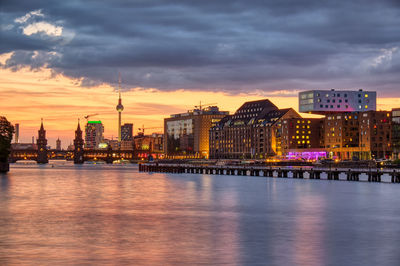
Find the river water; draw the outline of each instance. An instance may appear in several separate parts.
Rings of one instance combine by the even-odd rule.
[[[0,176],[0,265],[198,265],[369,265],[400,265],[400,184],[389,184],[316,180],[306,180],[235,176],[219,176],[192,174],[139,173],[136,165],[74,165],[55,163],[51,165],[12,165],[10,173]]]

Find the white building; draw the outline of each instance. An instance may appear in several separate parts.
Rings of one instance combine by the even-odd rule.
[[[357,91],[337,90],[331,89],[333,90],[315,90],[300,92],[299,95],[299,111],[301,112],[317,114],[323,114],[335,112],[353,112],[376,111],[376,92],[359,90]]]

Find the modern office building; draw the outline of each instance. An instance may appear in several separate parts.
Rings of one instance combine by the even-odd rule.
[[[210,129],[210,158],[230,158],[234,159],[247,158],[266,158],[270,156],[279,155],[281,152],[281,123],[284,119],[301,116],[291,108],[285,109],[280,109],[267,99],[264,100],[254,101],[244,103],[233,115],[228,115]]]
[[[133,139],[133,124],[131,123],[125,123],[125,124],[121,126],[121,141],[132,141]]]
[[[230,113],[226,111],[220,111],[217,106],[211,106],[203,109],[197,109],[191,110],[185,113],[175,114],[171,115],[169,118],[164,119],[164,151],[167,156],[172,157],[177,156],[189,158],[192,157],[205,158],[209,158],[209,131],[213,123],[215,123]]]
[[[90,149],[97,149],[99,144],[103,142],[103,139],[104,127],[101,121],[88,121],[85,128],[85,148]]]
[[[299,95],[299,110],[300,112],[316,114],[326,114],[340,112],[353,112],[376,111],[376,92],[359,90],[358,91],[342,90],[333,90],[315,90],[300,92]]]
[[[396,159],[400,159],[400,108],[394,108],[396,109],[392,109],[392,142],[393,158]]]

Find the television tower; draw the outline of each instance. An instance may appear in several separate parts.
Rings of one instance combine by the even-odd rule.
[[[121,91],[121,77],[119,73],[118,87],[118,91],[119,95],[118,106],[117,104],[116,109],[118,112],[118,142],[121,142],[121,114],[124,109],[123,104],[122,106]]]

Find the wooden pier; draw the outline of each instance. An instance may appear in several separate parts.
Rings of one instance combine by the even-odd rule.
[[[400,169],[384,170],[374,168],[366,169],[337,169],[303,168],[281,167],[243,166],[216,166],[218,165],[201,166],[190,164],[170,164],[144,163],[139,165],[139,172],[146,172],[168,173],[181,174],[198,174],[221,175],[254,176],[259,176],[279,178],[313,179],[335,180],[352,181],[378,182],[393,183],[400,183]]]

